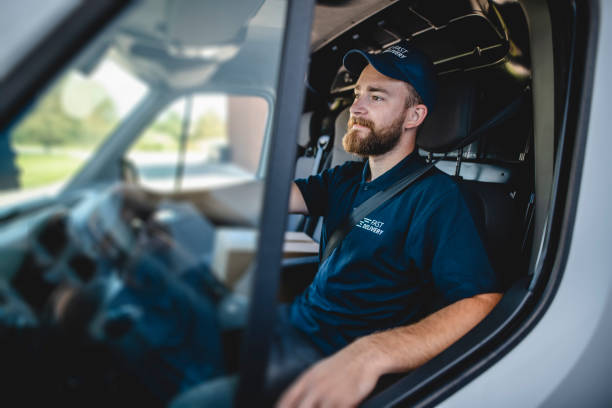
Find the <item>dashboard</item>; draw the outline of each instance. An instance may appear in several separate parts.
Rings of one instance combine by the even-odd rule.
[[[57,382],[55,391],[76,378],[79,391],[112,387],[118,395],[133,393],[154,396],[153,401],[165,401],[177,392],[224,372],[226,363],[222,351],[222,328],[229,326],[218,319],[221,314],[225,320],[236,318],[236,302],[241,302],[244,311],[244,299],[236,297],[210,270],[216,227],[190,203],[165,200],[153,204],[137,192],[119,185],[83,192],[67,202],[58,202],[6,221],[0,227],[0,255],[5,262],[0,281],[0,336],[15,342],[11,364],[17,371],[34,352],[42,362],[64,355],[68,367],[89,361],[88,369],[62,374],[60,370],[33,378],[29,373],[26,383],[45,384]],[[97,353],[82,355],[90,347],[96,348]]]

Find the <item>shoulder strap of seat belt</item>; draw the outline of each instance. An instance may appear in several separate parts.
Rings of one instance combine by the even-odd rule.
[[[330,135],[321,135],[317,141],[317,151],[315,157],[311,174],[314,175],[318,174],[321,170],[321,163],[325,153],[327,152],[328,146],[330,146]]]
[[[436,162],[431,162],[416,172],[410,174],[399,180],[394,184],[385,190],[378,192],[352,211],[352,212],[340,225],[332,234],[326,246],[321,259],[321,263],[330,256],[334,250],[355,225],[377,208],[404,190],[410,185],[428,172],[431,168],[435,166]]]

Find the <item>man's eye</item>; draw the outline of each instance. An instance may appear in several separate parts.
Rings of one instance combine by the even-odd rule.
[[[372,100],[377,101],[382,101],[383,99],[382,97],[375,95],[373,95],[372,98]]]

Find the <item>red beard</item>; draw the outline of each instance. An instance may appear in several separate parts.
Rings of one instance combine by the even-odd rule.
[[[392,124],[385,128],[381,129],[376,129],[373,121],[366,119],[351,116],[348,122],[348,131],[344,136],[342,140],[343,147],[348,153],[352,153],[364,157],[381,155],[386,153],[393,149],[397,144],[402,133],[403,127],[404,115],[400,115]],[[354,124],[366,127],[370,130],[369,134],[364,136],[358,134],[361,130],[353,130],[351,129]]]

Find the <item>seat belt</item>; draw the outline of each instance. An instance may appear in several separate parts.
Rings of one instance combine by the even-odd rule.
[[[410,185],[416,181],[434,167],[437,161],[428,164],[419,170],[404,177],[385,190],[378,192],[354,209],[350,215],[344,219],[340,225],[332,234],[326,246],[323,254],[321,258],[321,263],[330,256],[333,251],[356,224],[377,208],[404,190]]]
[[[317,141],[317,151],[314,160],[313,167],[311,173],[313,176],[319,173],[323,156],[326,152],[328,147],[330,144],[330,135],[321,135]]]

